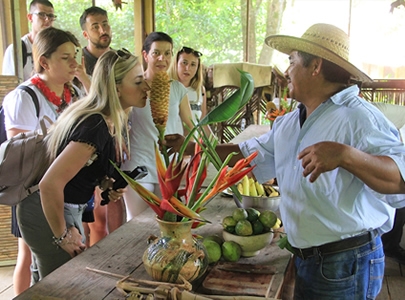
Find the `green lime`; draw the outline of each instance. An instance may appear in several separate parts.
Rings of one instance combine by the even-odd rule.
[[[242,251],[240,245],[235,242],[231,241],[225,241],[222,245],[222,255],[226,261],[235,262],[237,262],[240,258]]]
[[[206,240],[210,240],[214,241],[220,245],[222,245],[223,241],[224,242],[223,238],[218,235],[211,235],[206,237],[205,236],[204,241]]]
[[[232,216],[234,219],[234,220],[238,221],[247,219],[248,215],[247,211],[245,209],[241,208],[238,208],[234,210]]]
[[[240,220],[242,221],[238,221],[235,227],[235,233],[240,236],[247,236],[252,235],[253,231],[252,224],[247,220]]]
[[[228,216],[223,219],[222,223],[224,230],[229,231],[227,232],[233,233],[235,231],[235,227],[237,222],[232,216]]]
[[[253,223],[254,222],[257,220],[258,220],[260,213],[259,211],[253,208],[247,208],[246,211],[248,215],[247,220]]]
[[[210,240],[204,239],[203,243],[207,251],[208,256],[208,260],[209,264],[215,263],[216,262],[220,259],[222,254],[221,247],[218,243],[212,240]]]
[[[253,230],[253,235],[257,235],[263,233],[264,227],[262,223],[258,220],[257,220],[252,224]]]
[[[260,222],[262,223],[264,227],[268,227],[271,228],[276,224],[277,220],[277,216],[273,211],[269,210],[262,211],[259,217]]]

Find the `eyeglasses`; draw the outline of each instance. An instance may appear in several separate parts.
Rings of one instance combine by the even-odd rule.
[[[179,51],[179,53],[183,53],[184,52],[188,54],[192,53],[194,55],[197,57],[200,57],[204,55],[200,52],[188,47],[183,46]]]
[[[52,14],[48,14],[44,12],[33,12],[35,13],[31,13],[37,15],[39,17],[44,20],[47,19],[49,19],[51,21],[55,20],[57,17],[57,16],[51,13]]]
[[[131,57],[132,56],[131,52],[124,48],[117,50],[116,53],[118,57],[126,60],[127,59]]]

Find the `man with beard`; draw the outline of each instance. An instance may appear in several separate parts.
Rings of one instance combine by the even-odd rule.
[[[107,12],[103,9],[96,6],[92,6],[84,11],[80,18],[80,24],[83,31],[83,35],[88,41],[88,45],[83,48],[83,53],[85,60],[86,71],[88,75],[92,75],[93,70],[96,63],[98,59],[102,54],[110,49],[110,46],[112,34],[111,29],[108,18]]]
[[[87,46],[83,48],[84,61],[86,69],[86,73],[91,76],[98,59],[101,55],[110,49],[110,46],[112,34],[107,13],[104,9],[96,6],[92,6],[84,11],[80,18],[80,24],[83,31],[83,35],[88,41]],[[124,214],[124,206],[123,201],[111,202],[104,206],[100,206],[101,198],[101,190],[96,187],[94,196],[88,203],[88,207],[83,215],[83,225],[86,231],[87,247],[91,246],[123,224]]]

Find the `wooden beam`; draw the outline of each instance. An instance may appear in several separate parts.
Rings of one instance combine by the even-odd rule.
[[[134,33],[135,47],[134,54],[138,56],[142,56],[142,47],[145,39],[147,35],[151,32],[155,31],[155,21],[154,17],[155,9],[154,10],[155,5],[155,1],[145,0],[134,0]]]
[[[0,49],[2,50],[0,54],[0,66],[3,62],[4,52],[9,44],[16,44],[16,41],[20,40],[21,36],[29,32],[27,16],[27,9],[25,0],[14,1],[10,0],[1,0],[1,5],[0,5],[2,13],[1,14],[2,19],[0,23],[0,32],[1,36],[0,40]],[[21,44],[17,43],[15,50],[15,57],[18,57],[19,64],[16,67],[17,73],[21,82],[23,77],[22,75]]]
[[[142,13],[142,0],[134,0],[134,36],[135,46],[134,53],[136,56],[140,56],[143,43],[143,34]]]
[[[144,21],[145,30],[146,34],[148,34],[154,31],[155,31],[155,1],[143,0],[144,4],[144,18],[143,23]]]

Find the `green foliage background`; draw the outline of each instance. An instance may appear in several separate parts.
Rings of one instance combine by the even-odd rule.
[[[183,45],[191,47],[200,51],[204,54],[203,60],[205,64],[232,62],[243,62],[243,48],[242,9],[241,5],[246,1],[240,0],[155,0],[156,17],[156,31],[163,31],[169,34],[174,40],[174,50],[180,49]],[[111,0],[97,0],[96,5],[107,10],[113,34],[111,48],[118,48],[125,47],[133,52],[135,48],[133,35],[133,3],[129,0],[127,4],[123,4],[123,10],[115,10]],[[83,38],[79,22],[80,16],[84,10],[92,5],[92,1],[68,0],[51,0],[55,9],[55,13],[58,17],[54,24],[55,27],[71,31],[79,40],[84,47],[88,42]],[[266,12],[265,5],[261,5],[256,16],[258,28],[263,30],[257,32],[257,53],[260,53],[265,35]],[[30,0],[26,3],[29,5]],[[269,0],[257,2],[265,2]]]

